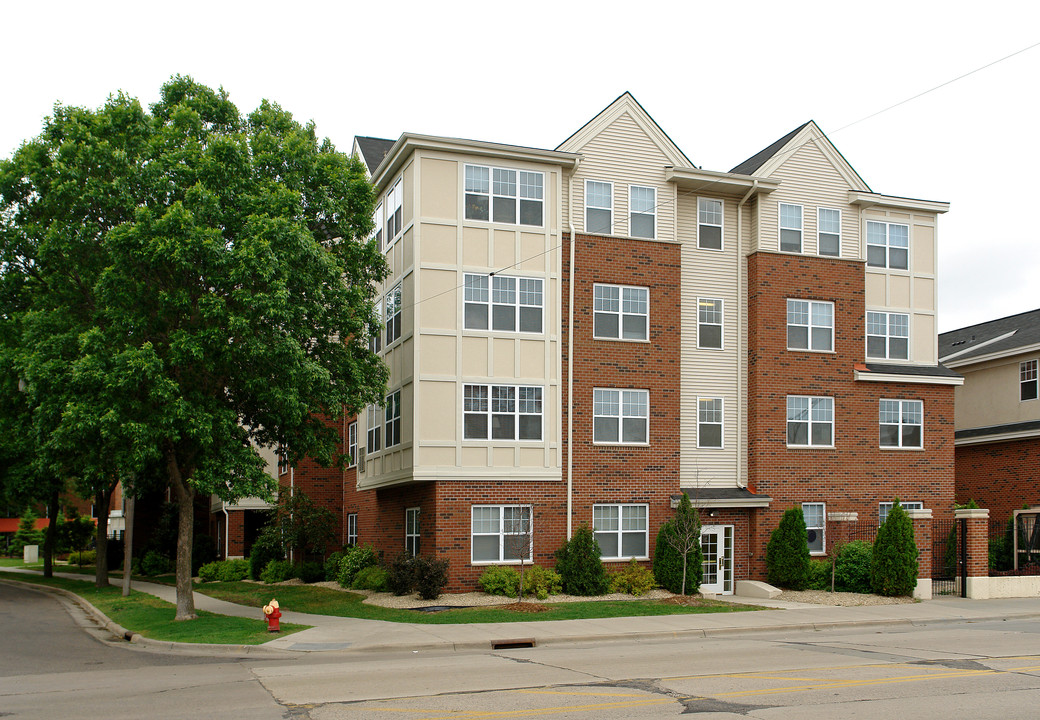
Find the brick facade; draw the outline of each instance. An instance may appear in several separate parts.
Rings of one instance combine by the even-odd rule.
[[[1027,505],[1040,504],[1040,469],[1040,437],[1020,440],[963,446],[956,449],[956,502],[962,505],[973,499],[980,507],[990,509],[990,534],[1004,533],[1013,511]]]

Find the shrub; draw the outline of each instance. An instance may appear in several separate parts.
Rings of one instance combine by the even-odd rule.
[[[535,565],[528,568],[524,575],[524,593],[532,594],[539,599],[545,600],[549,595],[562,593],[562,579],[559,573],[553,569]]]
[[[10,548],[12,555],[19,556],[23,554],[24,547],[28,545],[36,545],[42,547],[44,540],[44,532],[35,528],[37,517],[31,509],[27,509],[21,517],[16,531],[13,537]]]
[[[69,555],[68,562],[69,564],[82,565],[93,565],[96,561],[96,550],[86,550],[79,552],[74,552]]]
[[[485,569],[478,582],[483,591],[489,594],[510,597],[517,597],[520,578],[518,571],[512,566],[491,566]],[[526,567],[524,575],[524,595],[531,595],[544,600],[550,595],[562,593],[562,579],[559,573],[552,569],[534,565]]]
[[[299,578],[305,583],[313,583],[320,582],[325,578],[325,573],[323,563],[316,561],[307,561],[300,563],[296,563],[294,567],[294,575]]]
[[[643,595],[655,586],[655,579],[652,571],[638,564],[636,560],[632,559],[626,568],[611,575],[611,588],[612,592],[626,593],[636,596]]]
[[[772,533],[767,547],[766,558],[768,582],[779,587],[795,590],[804,589],[808,582],[810,562],[806,528],[801,507],[787,509],[778,526]]]
[[[339,576],[340,563],[345,554],[344,551],[335,551],[324,561],[324,579],[327,581],[337,581]]]
[[[158,552],[153,550],[146,553],[141,562],[141,574],[147,576],[155,576],[165,574],[173,570],[171,560]]]
[[[872,592],[871,579],[871,562],[873,551],[870,543],[863,540],[856,540],[848,543],[842,547],[835,561],[834,574],[835,590],[846,592],[868,593]]]
[[[377,564],[377,556],[373,547],[369,544],[365,544],[346,549],[340,562],[337,580],[342,587],[347,588],[351,587],[356,574],[363,569]]]
[[[486,594],[511,597],[518,595],[519,574],[513,566],[488,566],[477,581],[479,585]]]
[[[390,591],[397,596],[402,596],[410,593],[413,585],[413,566],[411,562],[412,557],[406,553],[402,552],[393,558],[390,562],[387,568],[388,575],[387,580],[387,584]]]
[[[355,576],[351,587],[355,589],[361,589],[379,592],[383,592],[387,591],[388,585],[388,574],[385,569],[377,566],[369,566],[358,572]]]
[[[281,582],[293,578],[293,564],[287,560],[271,560],[260,574],[260,580],[267,584],[272,584]]]
[[[193,574],[197,574],[202,566],[208,563],[214,562],[217,558],[216,545],[211,535],[196,535],[193,540],[192,551],[192,568]]]
[[[262,572],[272,560],[281,560],[285,558],[284,548],[278,528],[272,525],[268,525],[262,529],[251,548],[250,555],[250,577],[255,580],[260,580]]]
[[[686,579],[685,590],[683,586],[683,559],[668,537],[673,532],[674,520],[669,520],[660,527],[656,540],[652,571],[657,584],[673,593],[690,594],[698,592],[702,576],[702,557],[699,546],[696,551],[688,552],[686,562]]]
[[[600,558],[600,551],[592,530],[589,526],[583,524],[577,528],[571,539],[555,552],[556,570],[561,576],[563,591],[570,595],[585,596],[602,595],[609,589],[609,580]]]
[[[219,573],[221,562],[211,562],[200,567],[198,573],[199,580],[202,582],[213,582],[217,580]]]
[[[427,600],[437,599],[447,582],[447,571],[449,563],[447,559],[430,556],[416,556],[411,559],[413,581],[413,585],[420,598]]]
[[[871,586],[877,594],[889,596],[906,596],[911,595],[916,584],[918,570],[917,553],[912,522],[901,506],[897,498],[885,522],[879,530],[874,544],[871,565]]]
[[[822,558],[814,558],[810,560],[809,573],[807,583],[807,588],[811,590],[816,590],[829,591],[831,588],[832,572],[832,564],[830,559]]]

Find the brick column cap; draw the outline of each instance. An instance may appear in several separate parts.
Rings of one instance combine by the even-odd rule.
[[[906,510],[907,515],[913,520],[929,520],[933,518],[933,509],[923,508],[921,509],[910,509]]]
[[[833,522],[858,522],[858,512],[829,512],[827,516],[828,521]]]
[[[955,519],[989,519],[989,510],[987,509],[963,508],[965,509],[955,509]]]

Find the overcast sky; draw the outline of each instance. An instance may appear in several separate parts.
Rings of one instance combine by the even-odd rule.
[[[991,0],[984,7],[964,2],[765,2],[585,3],[541,2],[257,2],[56,2],[5,2],[0,56],[5,104],[0,116],[0,157],[8,157],[22,141],[38,134],[54,103],[98,107],[116,89],[153,103],[163,82],[177,72],[226,90],[244,113],[265,97],[277,102],[348,152],[355,134],[395,138],[405,131],[553,148],[624,91],[630,91],[695,164],[711,170],[727,170],[810,118],[815,120],[875,192],[951,202],[951,210],[939,220],[941,332],[1040,307],[1040,234],[1036,217],[1038,193],[1029,180],[1040,165],[1037,110],[1040,105],[1040,47],[1035,47],[872,118],[856,121],[1040,42],[1040,2]]]

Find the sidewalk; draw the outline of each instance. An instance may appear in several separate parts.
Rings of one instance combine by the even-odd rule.
[[[944,598],[908,604],[844,607],[806,604],[720,595],[721,600],[769,607],[764,611],[504,623],[441,625],[411,624],[307,614],[282,608],[282,622],[312,625],[311,629],[275,639],[256,648],[221,646],[225,654],[257,656],[257,649],[282,652],[447,650],[490,649],[497,643],[524,642],[538,646],[547,644],[641,639],[706,638],[745,633],[925,625],[1040,617],[1040,598],[1022,598],[979,600]],[[260,611],[195,593],[195,608],[220,614],[252,618],[261,623]],[[175,588],[134,579],[132,588],[175,603]],[[134,638],[136,643],[189,653],[202,647]],[[80,575],[56,573],[60,577],[83,579]]]

